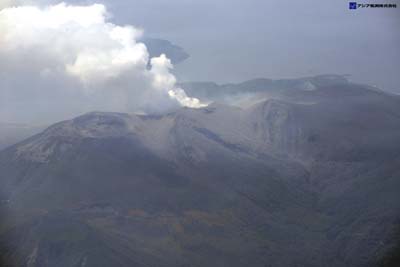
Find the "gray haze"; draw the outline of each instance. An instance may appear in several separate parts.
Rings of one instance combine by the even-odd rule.
[[[195,81],[238,82],[259,77],[263,77],[276,79],[309,76],[328,73],[337,74],[350,74],[351,80],[376,86],[388,91],[400,93],[400,54],[399,50],[400,38],[400,0],[383,0],[375,3],[397,3],[398,7],[394,9],[383,8],[348,10],[348,1],[322,1],[309,0],[298,2],[291,2],[251,0],[246,1],[234,0],[205,0],[201,1],[179,0],[130,1],[112,0],[66,0],[67,3],[90,4],[96,2],[104,3],[111,15],[110,21],[118,25],[135,25],[145,30],[144,38],[161,38],[183,47],[191,57],[173,69],[178,82]],[[7,97],[14,99],[15,103],[5,100],[12,108],[2,108],[1,121],[34,122],[41,123],[41,114],[52,114],[53,107],[64,107],[64,117],[70,117],[86,111],[88,104],[85,99],[78,99],[72,92],[60,97],[51,97],[57,90],[49,92],[48,96],[52,99],[51,103],[39,95],[34,107],[38,114],[30,113],[30,116],[20,115],[16,120],[11,117],[31,111],[31,96],[39,94],[39,84],[25,82],[34,88],[26,94],[23,89],[17,93],[2,93]],[[22,69],[16,77],[3,77],[3,81],[12,80],[24,85],[25,78]],[[43,5],[60,2],[52,0],[20,0],[20,2],[32,2]],[[70,82],[57,79],[50,87],[58,88],[59,84],[65,85]],[[68,105],[59,105],[66,99],[77,100]],[[5,5],[19,0],[1,0],[0,5]],[[15,90],[9,86],[9,92]]]
[[[207,80],[219,82],[237,82],[258,77],[275,78],[289,78],[329,73],[340,74],[351,74],[353,80],[374,85],[386,90],[400,93],[400,30],[400,0],[384,0],[358,1],[362,3],[395,3],[399,6],[395,9],[384,8],[348,10],[348,0],[328,1],[307,0],[303,1],[255,0],[205,0],[201,1],[187,0],[158,0],[146,1],[102,0],[112,12],[116,21],[141,26],[145,29],[147,35],[170,40],[185,48],[191,56],[189,60],[176,67],[176,72],[180,81]]]

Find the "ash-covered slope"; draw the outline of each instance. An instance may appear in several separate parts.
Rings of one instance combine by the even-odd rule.
[[[377,260],[391,248],[392,231],[396,229],[400,212],[400,169],[400,100],[377,90],[346,84],[330,84],[309,90],[298,90],[281,97],[265,100],[244,109],[216,103],[202,109],[183,109],[161,116],[93,112],[52,126],[43,132],[0,153],[0,182],[1,210],[6,216],[0,227],[0,237],[6,247],[0,251],[1,257],[20,266],[297,266],[364,266]]]
[[[289,234],[303,236],[302,232],[295,228],[282,226],[286,210],[306,210],[313,200],[306,187],[297,187],[305,182],[306,171],[296,162],[284,162],[271,156],[259,157],[246,147],[240,148],[230,140],[224,140],[213,124],[208,130],[204,120],[209,111],[184,109],[179,112],[160,117],[105,113],[91,113],[75,119],[54,125],[42,133],[8,149],[0,155],[0,177],[3,202],[7,210],[17,215],[15,221],[6,225],[3,231],[6,241],[14,246],[5,252],[7,257],[18,262],[28,262],[34,257],[33,266],[60,266],[60,258],[69,263],[77,264],[87,258],[87,266],[98,266],[99,258],[105,257],[106,266],[110,266],[108,259],[113,258],[113,251],[127,255],[137,255],[138,266],[184,266],[188,264],[196,266],[212,265],[218,266],[251,264],[257,266],[267,262],[271,253],[260,253],[264,240],[254,239],[258,231],[257,227],[269,221],[266,231],[274,234],[276,239],[284,239]],[[73,217],[73,225],[83,223],[82,227],[62,225],[61,230],[68,229],[68,235],[56,240],[55,246],[60,248],[59,254],[48,251],[54,244],[46,229],[57,216]],[[84,244],[98,243],[95,252],[81,248],[82,244],[67,237],[85,235]],[[274,251],[296,250],[296,247],[285,248],[283,243],[274,247]],[[36,221],[43,222],[43,226],[32,232]],[[215,119],[215,115],[209,114],[209,123]],[[119,251],[120,243],[125,244],[125,250]],[[27,244],[22,244],[26,238],[32,240]],[[271,218],[274,212],[281,215]],[[133,265],[134,261],[122,266]],[[120,266],[116,260],[113,265]]]
[[[1,123],[0,121],[0,150],[17,143],[31,136],[44,130],[44,127],[37,126],[33,126],[21,124],[5,123]]]
[[[263,79],[255,79],[236,84],[218,84],[211,82],[192,82],[180,84],[185,90],[189,96],[197,98],[205,102],[210,101],[216,101],[221,103],[232,104],[237,106],[248,107],[255,103],[269,99],[278,99],[297,103],[310,104],[322,101],[328,101],[341,99],[347,101],[354,101],[356,97],[361,97],[360,100],[367,98],[372,95],[380,94],[388,96],[388,94],[375,87],[352,82],[343,75],[318,75],[320,76],[307,77],[295,79],[283,79],[279,80]],[[392,98],[399,102],[400,95],[391,95]]]

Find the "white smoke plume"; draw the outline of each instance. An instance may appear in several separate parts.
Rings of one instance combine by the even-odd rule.
[[[94,110],[133,112],[162,112],[180,106],[195,108],[205,106],[197,99],[188,97],[182,89],[176,87],[176,79],[170,71],[173,67],[169,59],[164,55],[150,59],[146,46],[138,41],[142,34],[142,30],[131,26],[118,26],[108,21],[108,14],[105,6],[100,4],[85,6],[75,6],[62,3],[41,8],[30,5],[3,8],[0,12],[0,120],[14,116],[16,120],[35,120],[42,116],[54,119]]]

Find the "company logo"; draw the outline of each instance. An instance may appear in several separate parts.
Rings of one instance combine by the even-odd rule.
[[[362,3],[362,4],[355,2],[349,2],[349,9],[353,10],[361,8],[397,8],[397,4],[368,4]]]
[[[349,2],[349,9],[357,9],[357,2]]]

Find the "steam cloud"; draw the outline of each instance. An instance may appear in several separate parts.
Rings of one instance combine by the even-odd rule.
[[[97,4],[86,6],[73,6],[62,3],[42,8],[31,6],[8,7],[0,10],[0,120],[27,120],[38,120],[40,116],[45,116],[49,119],[59,118],[93,110],[132,112],[140,111],[147,112],[162,112],[181,106],[196,108],[204,106],[198,99],[188,97],[182,88],[176,88],[176,79],[170,71],[173,67],[170,60],[164,55],[150,59],[146,46],[138,41],[142,34],[142,30],[131,26],[119,26],[107,21],[108,15],[105,5]]]

